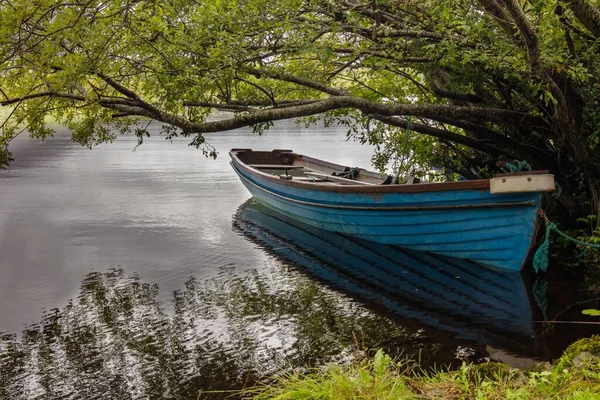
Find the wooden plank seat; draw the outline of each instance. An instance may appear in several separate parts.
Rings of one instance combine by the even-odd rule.
[[[332,181],[349,184],[368,185],[377,185],[373,183],[372,183],[355,180],[345,178],[337,176],[329,175],[321,173],[310,171],[304,171],[304,174],[321,178],[324,178],[330,181]]]
[[[275,169],[289,170],[293,170],[302,169],[305,167],[301,166],[288,165],[280,164],[282,165],[270,164],[249,164],[250,167],[257,169],[270,169],[277,170]]]
[[[312,176],[308,176],[304,177],[295,176],[294,175],[293,180],[297,181],[308,182],[317,182],[321,183],[324,182],[328,182],[328,180],[324,178]]]

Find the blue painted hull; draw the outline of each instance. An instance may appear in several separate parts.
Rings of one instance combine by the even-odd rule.
[[[327,191],[288,185],[252,170],[234,160],[232,165],[242,182],[256,199],[284,214],[316,227],[379,243],[397,245],[414,250],[431,252],[456,258],[467,259],[493,267],[519,271],[526,261],[532,244],[541,197],[541,193],[492,194],[485,189],[431,191],[407,193],[385,192],[368,193]]]
[[[245,236],[273,254],[297,265],[310,274],[343,291],[391,312],[396,316],[418,322],[419,327],[424,325],[462,340],[529,354],[535,351],[535,342],[532,324],[532,312],[526,288],[519,272],[493,269],[474,265],[469,261],[409,250],[393,246],[380,244],[330,232],[302,223],[251,200],[240,207],[233,224]]]

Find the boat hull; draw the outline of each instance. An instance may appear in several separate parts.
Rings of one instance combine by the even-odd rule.
[[[336,192],[282,184],[234,161],[232,165],[244,185],[256,199],[284,214],[316,227],[379,243],[396,245],[415,250],[432,252],[456,258],[467,259],[493,267],[519,271],[527,259],[533,240],[541,197],[540,193],[491,194],[488,189],[452,190],[417,192]]]

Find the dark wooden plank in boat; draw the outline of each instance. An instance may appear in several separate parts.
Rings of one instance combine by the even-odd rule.
[[[280,164],[282,165],[268,164],[247,164],[251,167],[257,169],[281,169],[285,170],[298,169],[302,169],[305,167],[301,166],[288,165]]]
[[[297,182],[306,183],[322,186],[328,186],[326,185],[333,186],[338,186],[342,185],[339,182],[329,181],[325,179],[318,178],[317,180],[313,180],[306,178],[293,177],[293,180]]]
[[[328,179],[319,177],[311,176],[307,177],[293,176],[293,179],[297,181],[306,182],[310,182],[323,183],[328,181],[326,180]]]
[[[337,176],[329,175],[321,173],[319,173],[311,171],[305,171],[304,173],[308,175],[314,175],[314,176],[326,178],[327,180],[334,181],[342,183],[354,184],[365,185],[375,185],[377,184],[372,183],[349,179]]]

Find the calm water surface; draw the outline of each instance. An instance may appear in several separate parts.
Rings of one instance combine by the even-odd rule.
[[[74,143],[62,131],[42,144],[26,138],[16,140],[12,149],[16,160],[9,171],[0,173],[0,398],[195,398],[198,390],[233,389],[278,371],[310,367],[331,360],[347,360],[362,351],[382,347],[394,355],[411,357],[425,366],[493,359],[524,366],[534,359],[552,359],[574,339],[600,332],[595,325],[543,324],[541,320],[586,321],[580,310],[599,307],[594,288],[579,280],[575,270],[557,267],[554,274],[541,278],[490,271],[474,272],[464,263],[349,239],[295,223],[254,203],[229,165],[227,151],[234,146],[258,149],[286,148],[349,165],[368,167],[372,149],[345,140],[345,129],[304,129],[283,121],[260,137],[244,129],[209,137],[221,154],[216,161],[207,159],[183,139],[172,144],[155,135],[134,151],[136,138],[124,137],[90,151]]]

